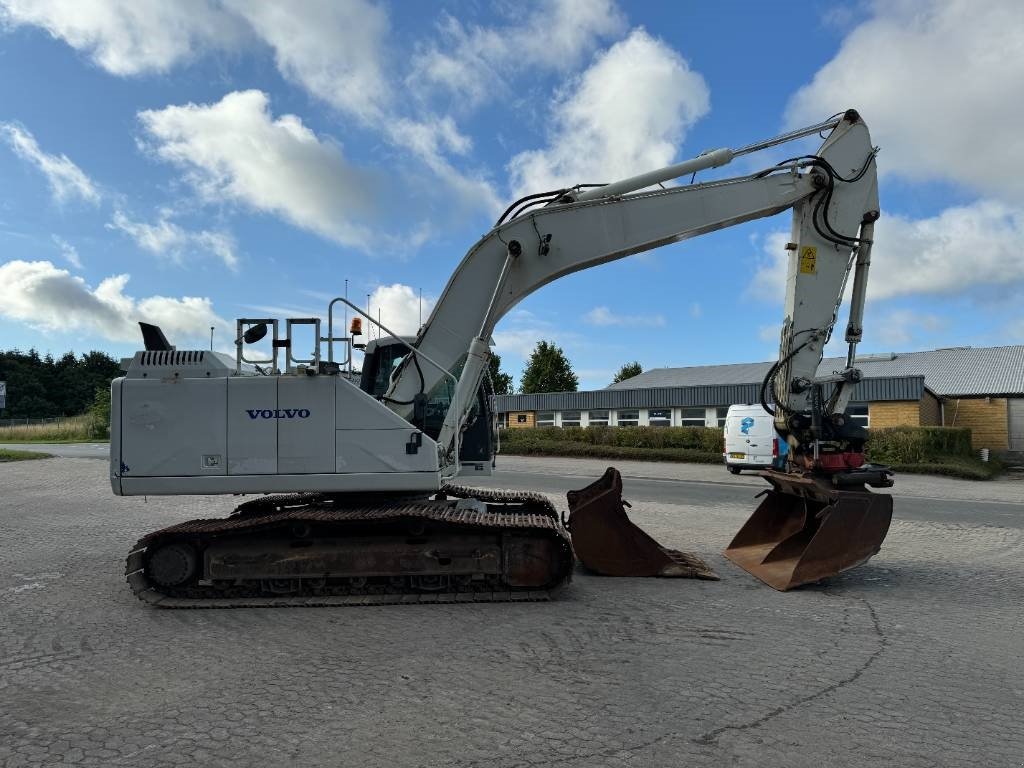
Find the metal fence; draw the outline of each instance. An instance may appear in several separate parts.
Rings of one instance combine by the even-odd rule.
[[[67,422],[70,417],[63,416],[61,417],[37,418],[22,418],[0,419],[0,427],[6,427],[32,425],[60,425]]]

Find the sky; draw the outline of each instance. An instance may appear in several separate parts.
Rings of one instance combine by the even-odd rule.
[[[1024,5],[1017,0],[884,2],[695,3],[611,0],[376,2],[372,0],[181,0],[0,0],[0,347],[62,354],[101,349],[119,358],[142,346],[136,321],[156,322],[178,348],[204,348],[233,349],[235,317],[320,317],[331,299],[345,292],[400,333],[413,333],[453,270],[509,203],[524,194],[582,182],[607,182],[670,164],[718,147],[739,147],[856,107],[870,126],[878,154],[882,216],[877,225],[862,353],[1024,343],[1024,99]],[[522,301],[494,330],[495,350],[518,382],[531,348],[542,338],[562,346],[586,389],[605,387],[621,364],[637,359],[646,368],[770,360],[777,354],[789,212],[563,277]],[[770,151],[700,175],[705,179],[749,174],[785,156]]]

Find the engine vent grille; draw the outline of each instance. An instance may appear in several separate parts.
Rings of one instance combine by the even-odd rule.
[[[202,363],[204,359],[204,351],[146,351],[141,353],[140,364],[144,366],[189,365],[197,365]]]

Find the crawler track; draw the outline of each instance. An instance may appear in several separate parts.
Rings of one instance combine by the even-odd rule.
[[[228,518],[190,520],[144,536],[133,548],[126,562],[126,578],[134,593],[145,602],[164,608],[203,608],[362,605],[546,600],[572,577],[573,556],[569,537],[550,502],[539,494],[447,486],[434,497],[391,499],[300,494],[269,496],[241,504]]]

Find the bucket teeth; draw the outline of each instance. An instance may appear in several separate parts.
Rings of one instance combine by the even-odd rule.
[[[610,576],[649,576],[694,578],[712,580],[718,579],[708,564],[695,555],[664,547],[630,521],[625,512],[622,496],[622,482],[620,474],[615,468],[609,468],[600,479],[582,489],[567,493],[570,512],[567,524],[576,556],[586,568],[600,574]]]
[[[888,531],[892,515],[892,496],[861,490],[838,490],[813,477],[800,477],[774,472],[761,472],[772,486],[759,506],[736,535],[724,553],[727,558],[773,588],[784,591],[800,585],[819,581],[864,563],[879,551]]]

